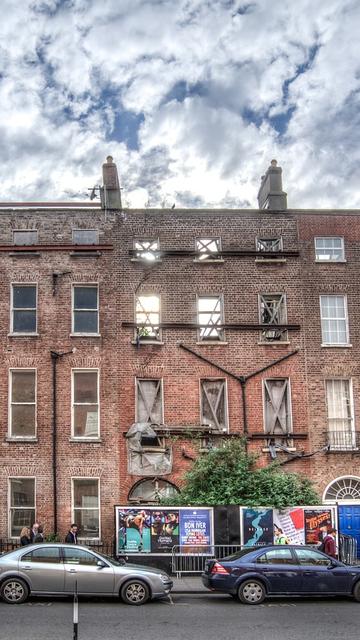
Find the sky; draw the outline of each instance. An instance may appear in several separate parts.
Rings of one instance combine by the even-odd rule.
[[[283,169],[283,186],[288,195],[289,208],[360,208],[360,2],[356,0],[26,0],[1,0],[0,43],[0,139],[1,201],[88,200],[90,189],[101,182],[101,166],[107,156],[112,155],[119,171],[124,207],[149,207],[256,208],[260,179],[274,157]]]

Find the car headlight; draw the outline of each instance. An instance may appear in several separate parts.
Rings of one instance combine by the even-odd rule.
[[[170,580],[169,576],[165,574],[161,574],[160,576],[160,580],[161,579],[163,583],[168,583]]]

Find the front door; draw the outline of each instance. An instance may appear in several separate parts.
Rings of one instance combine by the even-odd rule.
[[[65,592],[72,593],[76,591],[80,594],[101,594],[108,595],[113,593],[114,587],[114,573],[113,568],[103,561],[105,566],[98,566],[98,563],[101,558],[89,551],[78,548],[74,545],[73,547],[63,547],[65,574]]]
[[[31,551],[23,554],[19,561],[19,572],[25,574],[29,581],[31,586],[31,591],[49,593],[64,593],[64,567],[60,553],[60,548],[48,544]]]
[[[340,564],[338,566],[334,565],[331,558],[315,550],[306,548],[303,549],[297,548],[296,553],[302,568],[302,589],[303,593],[318,593],[319,595],[329,593],[350,593],[351,589],[351,572],[347,567]]]

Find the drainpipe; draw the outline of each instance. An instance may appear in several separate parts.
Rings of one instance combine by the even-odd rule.
[[[50,350],[52,365],[52,418],[53,416],[52,425],[52,466],[53,488],[53,512],[54,534],[57,534],[57,480],[57,405],[56,401],[57,397],[57,373],[56,364],[58,359],[65,355],[73,353],[74,349],[70,351],[62,353],[60,353]]]

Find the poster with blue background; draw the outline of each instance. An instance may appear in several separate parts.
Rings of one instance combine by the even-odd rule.
[[[204,547],[211,544],[211,531],[210,510],[206,509],[189,509],[187,510],[180,510],[180,545],[188,547]]]
[[[272,509],[249,509],[244,508],[242,512],[243,520],[243,542],[244,546],[253,546],[258,545],[273,544],[273,514]]]

